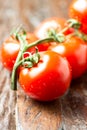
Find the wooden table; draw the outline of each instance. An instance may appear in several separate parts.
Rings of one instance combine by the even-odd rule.
[[[85,74],[80,78],[72,82],[69,90],[67,94],[61,98],[55,101],[48,103],[43,103],[35,101],[31,99],[27,96],[26,95],[20,87],[19,88],[17,92],[13,92],[10,88],[10,73],[0,64],[0,130],[52,130],[87,130],[87,74]],[[32,33],[34,29],[40,22],[46,18],[54,16],[68,18],[68,7],[71,1],[72,0],[13,0],[15,1],[9,0],[0,0],[0,44],[7,36],[8,38],[9,34],[13,27],[22,23],[28,31],[32,31]]]

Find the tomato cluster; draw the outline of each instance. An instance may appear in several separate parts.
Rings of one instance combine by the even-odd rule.
[[[50,18],[44,21],[37,27],[33,33],[26,32],[26,36],[24,39],[24,34],[19,32],[18,31],[17,35],[12,34],[2,45],[1,49],[0,50],[0,59],[5,68],[6,68],[11,71],[12,71],[12,84],[14,87],[15,78],[18,74],[18,80],[20,84],[20,85],[23,89],[31,98],[36,99],[42,101],[50,101],[55,99],[65,94],[69,87],[72,79],[75,79],[81,76],[86,72],[87,68],[87,27],[86,23],[87,19],[87,1],[85,0],[73,0],[72,4],[70,5],[69,12],[70,17],[73,18],[74,23],[76,18],[77,19],[80,26],[81,27],[77,28],[73,26],[69,26],[69,25],[64,18],[60,18],[62,19],[56,17]],[[80,5],[82,5],[81,9]],[[15,70],[17,69],[18,71]]]

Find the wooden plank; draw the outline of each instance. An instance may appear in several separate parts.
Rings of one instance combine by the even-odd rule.
[[[87,130],[87,74],[84,74],[82,77],[72,82],[71,87],[68,94],[61,99],[62,114],[62,118],[64,123],[64,130]]]
[[[3,67],[0,62],[0,130],[16,130],[15,113],[16,97],[16,93],[11,90],[10,87],[10,72],[9,72],[4,68]],[[20,23],[18,10],[18,0],[13,1],[9,0],[3,1],[4,0],[0,0],[0,47],[2,43],[8,36],[9,36],[10,32],[14,26],[18,25]]]
[[[16,129],[15,116],[15,109],[16,99],[15,92],[12,92],[10,88],[10,78],[9,74],[6,70],[6,69],[3,68],[1,64],[0,65],[0,130],[14,130]]]
[[[38,102],[31,99],[27,96],[25,94],[21,89],[21,87],[19,91],[18,90],[17,107],[18,113],[19,123],[23,129],[30,130],[55,130],[59,128],[61,124],[61,111],[60,102],[59,100],[52,102],[48,103]]]
[[[38,102],[34,101],[27,96],[25,94],[21,89],[22,88],[19,88],[18,93],[17,107],[18,111],[19,121],[22,128],[22,129],[37,130],[56,130],[60,129],[65,130],[86,130],[87,128],[87,74],[85,74],[85,75],[77,80],[73,81],[72,83],[69,91],[68,94],[67,94],[61,98],[53,102],[47,103]]]

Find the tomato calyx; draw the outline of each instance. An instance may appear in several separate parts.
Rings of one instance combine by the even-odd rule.
[[[15,28],[11,31],[10,35],[17,40],[19,40],[18,36],[19,37],[18,35],[21,34],[22,36],[22,37],[26,38],[27,33],[26,32],[24,28],[23,29],[22,25],[19,25],[19,26]]]
[[[76,35],[76,31],[80,28],[81,24],[81,23],[74,19],[70,19],[66,22],[67,26],[58,33],[57,28],[56,30],[51,28],[51,30],[50,28],[47,32],[47,36],[49,37],[53,37],[55,40],[56,41],[60,43],[65,41],[65,37],[64,33],[70,28],[71,28],[75,29],[74,33],[70,34],[72,35]]]
[[[68,28],[70,26],[75,29],[79,29],[81,27],[81,23],[78,21],[74,19],[70,19],[66,22],[69,24]]]
[[[56,40],[55,41],[60,43],[65,41],[65,37],[64,34],[56,32],[58,31],[54,29],[50,29],[47,31],[47,35],[48,37],[52,37]]]
[[[31,55],[31,53],[27,52],[26,51],[23,55],[26,55],[24,54],[29,53],[29,56],[25,57],[23,56],[23,59],[18,63],[21,65],[26,68],[30,68],[37,64],[39,62],[40,58],[40,56],[38,52],[38,49],[36,47],[36,52],[35,53]]]
[[[49,29],[47,32],[48,37],[52,37],[56,40],[55,41],[60,43],[65,41],[65,37],[64,34],[60,33],[59,34],[56,30],[52,29]]]

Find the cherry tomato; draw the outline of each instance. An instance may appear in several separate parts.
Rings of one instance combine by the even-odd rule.
[[[56,52],[60,54],[61,56],[66,57],[72,68],[72,76],[73,78],[77,78],[81,76],[86,70],[87,58],[87,46],[82,39],[79,38],[75,36],[72,37],[68,39],[63,43],[53,46],[52,46],[48,49]]]
[[[10,36],[2,45],[1,50],[1,55],[0,53],[1,57],[0,55],[1,58],[0,59],[4,66],[6,68],[11,71],[13,67],[15,61],[17,57],[20,47],[20,42],[13,37]],[[32,33],[27,32],[26,40],[31,44],[33,42],[38,40],[38,38]],[[46,44],[42,43],[44,44],[37,45],[37,47],[39,51],[43,51],[47,50],[49,46],[48,47],[49,44],[48,43]],[[34,53],[35,53],[36,50],[35,47],[31,47],[33,48],[29,48],[27,51],[27,52]],[[26,52],[25,57],[28,55]]]
[[[28,33],[27,35],[27,39],[25,39],[29,42],[27,43],[31,43],[37,40],[40,40],[32,33]],[[46,51],[48,49],[49,45],[49,43],[44,43],[46,44],[42,43],[44,44],[40,44],[36,46],[37,47],[39,51]],[[33,47],[28,50],[33,53],[35,52],[35,47],[34,47]]]
[[[87,61],[86,63],[86,73],[87,71]],[[87,45],[87,41],[86,44]],[[86,54],[87,56],[87,53]],[[86,47],[87,47],[87,46],[86,46]]]
[[[32,98],[35,99],[42,101],[50,101],[55,99],[61,96],[66,92],[70,85],[71,79],[71,68],[67,60],[59,55],[58,54],[58,53],[51,51],[43,51],[45,52],[40,52],[40,58],[41,56],[39,63],[35,66],[31,68],[22,68],[19,74],[19,82],[24,91]]]
[[[1,60],[1,46],[0,48],[0,62]]]
[[[74,31],[74,28],[69,28],[68,30],[63,33],[66,35],[70,35],[68,34],[74,33],[75,29]],[[67,26],[66,24],[65,28]]]
[[[64,26],[66,20],[61,18],[53,17],[51,18],[49,18],[44,21],[37,27],[35,31],[35,35],[40,39],[42,39],[48,37],[47,32],[51,29],[53,29],[58,32],[61,31],[61,30]]]
[[[85,33],[87,33],[87,0],[73,0],[70,6],[69,13],[70,17],[76,19],[82,23],[81,30]]]
[[[13,67],[15,61],[17,57],[20,47],[20,42],[17,40],[12,36],[11,36],[2,44],[1,51],[1,62],[3,63],[4,67],[11,71]],[[29,43],[34,41],[38,39],[34,36],[33,35],[32,33],[27,33],[27,38],[26,39]],[[32,49],[31,48],[30,52],[34,51]]]
[[[3,43],[1,49],[1,60],[4,66],[5,67],[9,70],[12,70],[14,63],[16,59],[17,55],[19,51],[19,48],[20,46],[18,41],[13,39],[11,36],[10,38]]]

